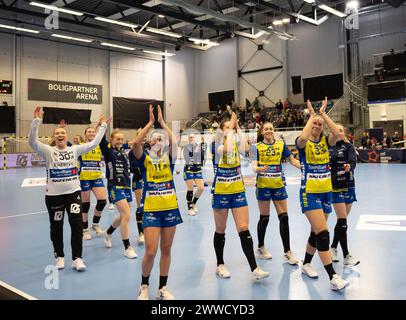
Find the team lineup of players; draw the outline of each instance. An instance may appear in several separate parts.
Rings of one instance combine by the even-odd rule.
[[[217,262],[216,273],[220,278],[229,278],[231,274],[223,259],[227,218],[230,209],[240,238],[242,250],[248,262],[253,278],[258,281],[267,278],[270,274],[257,266],[256,256],[261,259],[272,259],[271,255],[265,246],[265,234],[269,219],[271,200],[279,219],[279,226],[285,261],[293,266],[300,262],[290,247],[290,238],[286,184],[282,167],[283,159],[287,160],[295,167],[301,170],[300,202],[302,211],[310,223],[310,233],[301,267],[302,272],[311,278],[317,278],[319,274],[310,265],[316,250],[329,276],[331,290],[343,290],[349,283],[336,273],[332,263],[339,261],[337,249],[341,244],[345,266],[354,266],[360,263],[349,253],[347,237],[347,218],[355,198],[354,170],[356,165],[355,149],[346,137],[344,127],[333,122],[325,112],[327,104],[326,97],[318,115],[308,100],[308,108],[310,117],[295,143],[299,154],[299,160],[295,159],[283,141],[274,139],[273,123],[265,122],[258,131],[258,143],[249,147],[244,133],[238,125],[237,116],[233,113],[230,120],[222,122],[211,146],[214,175],[211,191],[215,229],[213,241]],[[142,300],[149,299],[149,278],[159,246],[160,250],[160,272],[157,299],[169,300],[174,298],[167,285],[171,259],[171,250],[177,225],[182,222],[173,176],[179,141],[164,121],[159,105],[156,120],[154,114],[154,107],[150,106],[148,123],[129,144],[124,144],[124,135],[119,131],[113,131],[108,142],[105,136],[107,125],[111,120],[101,115],[97,128],[90,127],[85,130],[85,142],[78,145],[70,145],[65,128],[56,128],[53,133],[53,145],[47,145],[38,141],[38,130],[43,114],[40,108],[36,107],[29,137],[30,146],[47,161],[47,175],[46,202],[50,220],[51,239],[58,269],[64,269],[63,232],[64,211],[67,211],[72,233],[72,267],[79,271],[87,270],[82,255],[83,240],[91,240],[88,218],[90,207],[90,193],[94,194],[96,201],[91,228],[96,235],[103,237],[106,247],[112,247],[112,234],[119,227],[126,257],[132,259],[138,257],[130,242],[129,222],[133,192],[137,203],[136,212],[139,245],[145,244],[145,252],[142,261],[142,273],[138,299]],[[188,135],[188,144],[183,147],[184,169],[183,174],[187,189],[186,198],[189,216],[194,216],[198,213],[197,202],[204,190],[202,149],[193,135]],[[256,175],[256,195],[260,214],[257,226],[258,244],[256,250],[249,229],[249,213],[240,158],[250,152],[251,166]],[[106,230],[102,230],[99,225],[102,213],[107,203],[107,197],[120,213]],[[327,222],[327,218],[334,206],[337,220],[331,245]],[[101,167],[102,155],[106,164],[107,196]],[[154,129],[155,119],[162,129]],[[329,134],[324,135],[324,126],[328,126]]]

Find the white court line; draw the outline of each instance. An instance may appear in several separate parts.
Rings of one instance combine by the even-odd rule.
[[[4,282],[0,281],[0,286],[6,288],[8,290],[17,294],[25,299],[30,300],[38,300],[38,299],[18,289],[11,286]]]
[[[46,213],[48,211],[41,211],[37,212],[27,213],[22,214],[10,215],[11,216],[0,217],[0,220],[11,218],[19,217],[24,216],[34,215],[42,213]]]

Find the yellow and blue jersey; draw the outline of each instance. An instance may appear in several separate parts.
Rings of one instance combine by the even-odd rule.
[[[160,158],[151,157],[148,153],[144,152],[141,158],[137,161],[144,181],[144,186],[142,200],[144,212],[158,212],[178,209],[178,203],[173,177],[174,164],[172,164],[171,158],[166,151]]]
[[[301,166],[302,175],[301,180],[301,192],[306,193],[324,193],[331,192],[332,188],[329,153],[328,137],[322,136],[319,141],[315,141],[307,140],[305,147],[303,149],[299,149],[297,145],[297,138],[296,141],[296,145],[299,151],[299,155]]]
[[[85,154],[81,155],[80,159],[80,180],[94,180],[102,178],[102,173],[100,164],[102,156],[101,150],[98,145],[96,148]]]
[[[245,192],[245,188],[242,175],[241,173],[240,158],[238,150],[237,143],[235,143],[232,151],[224,152],[223,155],[220,155],[216,173],[213,184],[213,193],[222,195],[233,194],[237,194],[243,192]]]
[[[257,177],[257,188],[263,188],[278,189],[283,187],[286,185],[285,178],[282,167],[282,157],[289,158],[291,154],[289,150],[283,141],[278,140],[271,144],[267,144],[264,142],[260,142],[255,145],[255,151],[256,157],[252,160],[256,160],[258,163],[258,167],[268,166],[268,170],[264,172],[258,172]]]

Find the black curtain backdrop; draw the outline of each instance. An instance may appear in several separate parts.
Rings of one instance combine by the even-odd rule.
[[[292,93],[294,94],[298,94],[302,92],[301,85],[301,76],[293,76],[291,77],[292,81]]]
[[[396,101],[404,99],[406,96],[405,84],[404,81],[398,81],[396,82],[380,83],[368,85],[368,101],[374,102]]]
[[[304,103],[308,99],[311,101],[321,101],[327,96],[329,100],[334,99],[340,98],[343,94],[343,77],[342,73],[338,74],[335,74],[309,78],[303,79]]]
[[[221,106],[223,110],[225,110],[225,106],[228,105],[232,106],[232,102],[235,101],[234,92],[234,90],[230,90],[226,91],[216,92],[210,93],[208,94],[209,102],[209,107],[210,111],[217,111],[217,106],[219,105]]]
[[[11,106],[6,107],[2,106],[0,106],[0,133],[16,133],[15,109],[15,107]]]
[[[149,119],[149,106],[151,103],[154,107],[154,113],[156,121],[154,125],[157,128],[161,127],[157,121],[157,106],[160,105],[164,115],[164,106],[163,108],[164,101],[151,99],[139,99],[119,97],[113,97],[113,127],[115,128],[136,129],[144,127],[148,123]]]
[[[61,120],[65,120],[67,124],[90,124],[91,110],[73,109],[59,108],[43,107],[44,114],[43,119],[43,124],[59,124]]]

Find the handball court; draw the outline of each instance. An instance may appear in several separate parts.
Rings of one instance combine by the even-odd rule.
[[[183,167],[180,162],[175,168],[182,173],[174,174],[180,207],[184,223],[178,226],[174,242],[168,286],[178,300],[220,300],[235,299],[248,300],[301,299],[305,300],[406,299],[406,260],[402,258],[406,248],[406,202],[404,188],[406,181],[406,172],[402,164],[358,164],[355,173],[358,202],[354,204],[349,220],[348,236],[350,252],[362,262],[354,268],[343,268],[341,248],[339,250],[340,262],[334,264],[336,271],[351,283],[345,291],[339,293],[330,290],[328,277],[317,255],[313,260],[313,265],[320,278],[315,280],[302,276],[299,266],[290,266],[282,260],[282,244],[279,234],[279,223],[273,206],[265,240],[265,244],[273,256],[272,260],[258,260],[258,264],[266,271],[270,271],[270,278],[258,282],[252,281],[248,264],[243,254],[233,220],[230,213],[226,233],[225,262],[231,273],[231,279],[218,279],[215,273],[216,262],[213,244],[214,222],[212,214],[210,187],[206,187],[198,203],[199,212],[195,217],[187,216],[186,189],[182,176]],[[45,284],[47,280],[46,267],[55,264],[49,234],[49,222],[44,201],[45,186],[22,187],[23,179],[45,177],[45,168],[29,168],[0,171],[0,280],[38,299],[136,299],[141,278],[141,261],[145,248],[136,244],[137,231],[133,206],[130,226],[131,234],[130,240],[139,257],[133,261],[123,257],[123,247],[118,229],[113,235],[113,248],[105,248],[102,238],[93,236],[92,240],[84,242],[84,260],[88,267],[87,272],[79,273],[71,269],[70,229],[66,214],[64,226],[65,269],[58,272],[58,289],[46,289]],[[299,198],[300,172],[288,164],[284,164],[288,194],[291,247],[301,261],[304,256],[305,245],[309,234],[309,224],[300,210]],[[247,182],[246,191],[250,212],[250,229],[256,248],[257,242],[256,229],[259,213],[255,196],[254,177],[251,169],[245,165],[243,172]],[[159,278],[159,264],[155,263],[150,280],[150,296],[155,295]],[[108,227],[117,213],[105,207],[100,224],[104,228]],[[207,163],[204,172],[205,180],[213,180],[212,166]],[[332,239],[336,218],[334,212],[329,217],[330,235]],[[93,212],[95,201],[92,197],[92,206],[89,214]]]

